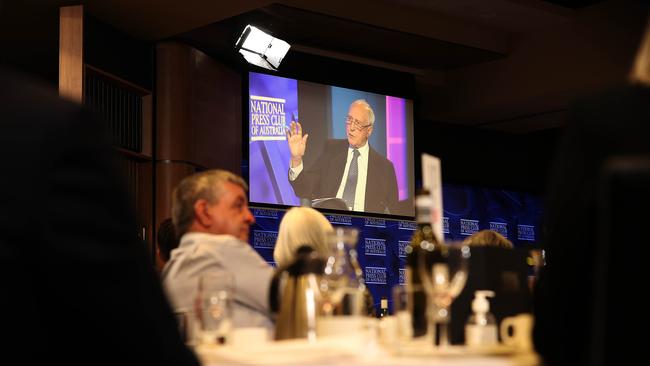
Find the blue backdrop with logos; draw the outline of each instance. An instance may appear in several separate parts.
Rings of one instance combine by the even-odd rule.
[[[446,240],[461,240],[479,230],[491,229],[499,232],[511,240],[517,248],[535,247],[540,229],[540,220],[542,212],[541,197],[526,193],[473,187],[469,186],[443,184],[443,200],[444,216],[443,229]],[[326,214],[324,214],[334,226],[354,227],[360,230],[357,248],[359,262],[364,272],[365,280],[373,296],[377,311],[381,297],[389,298],[389,308],[393,308],[390,300],[392,287],[404,283],[405,248],[409,243],[416,227],[415,221],[397,220],[374,217],[333,214]],[[251,230],[251,244],[266,261],[274,265],[273,252],[279,225],[285,210],[279,209],[253,207],[252,211],[256,221]]]

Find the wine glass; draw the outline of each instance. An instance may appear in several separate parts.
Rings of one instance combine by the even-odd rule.
[[[449,335],[449,326],[451,318],[450,310],[452,302],[461,292],[467,281],[469,261],[471,254],[469,246],[458,243],[444,244],[435,244],[424,240],[420,245],[425,251],[425,255],[420,256],[418,262],[418,269],[425,291],[429,298],[429,321],[432,327],[434,343],[440,346],[450,346]]]

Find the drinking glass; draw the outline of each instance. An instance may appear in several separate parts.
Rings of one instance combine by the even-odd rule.
[[[427,243],[424,248],[427,254],[419,257],[418,266],[419,273],[422,279],[423,286],[429,298],[428,316],[433,330],[434,344],[441,346],[449,346],[449,326],[451,318],[450,310],[452,302],[460,294],[466,283],[468,273],[469,259],[471,255],[469,246],[459,243],[441,244]]]
[[[401,341],[408,341],[414,338],[420,338],[426,336],[428,329],[427,312],[426,314],[427,304],[427,294],[422,286],[418,285],[399,285],[394,287],[392,291],[393,299],[393,312],[397,321],[398,339]]]
[[[210,272],[200,275],[198,282],[198,288],[196,302],[200,340],[204,344],[225,344],[232,329],[232,303],[235,291],[234,278],[231,273],[221,271],[219,272]]]
[[[361,315],[365,290],[365,285],[361,268],[358,263],[355,247],[358,239],[358,230],[351,228],[337,228],[327,236],[330,247],[330,251],[320,283],[320,290],[322,298],[322,313],[327,316],[336,314],[343,315]]]

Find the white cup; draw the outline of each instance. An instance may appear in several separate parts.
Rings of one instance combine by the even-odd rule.
[[[532,338],[532,332],[534,321],[533,315],[527,313],[523,313],[515,316],[505,318],[501,321],[500,328],[500,335],[502,342],[504,345],[513,347],[521,351],[529,351],[533,349]]]

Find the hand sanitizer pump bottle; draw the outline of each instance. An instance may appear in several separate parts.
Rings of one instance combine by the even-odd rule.
[[[473,314],[469,317],[465,327],[465,343],[469,346],[492,346],[498,344],[497,333],[497,327],[494,315],[489,312],[490,304],[486,297],[495,297],[494,291],[482,290],[484,291],[475,291],[475,297],[472,303],[472,308]]]

